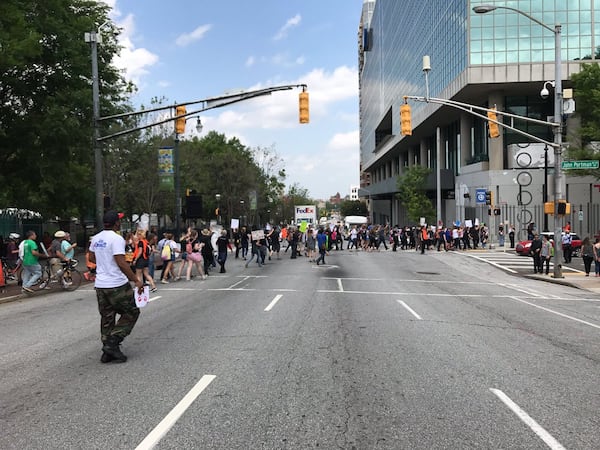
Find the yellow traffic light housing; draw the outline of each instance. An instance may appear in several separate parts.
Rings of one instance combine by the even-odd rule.
[[[488,121],[489,137],[492,138],[496,138],[500,136],[499,127],[499,125],[493,121],[497,121],[496,107],[493,108],[491,108],[491,110],[487,112],[487,116],[490,120]]]
[[[182,134],[185,132],[185,128],[186,118],[184,117],[179,117],[180,116],[185,116],[186,112],[186,107],[182,105],[176,107],[176,117],[175,122],[175,133],[178,134]]]
[[[494,206],[493,196],[493,192],[491,191],[486,191],[485,195],[486,201],[486,205]]]
[[[400,108],[401,124],[401,134],[404,135],[408,135],[408,136],[412,135],[412,127],[411,108],[408,103],[404,103]]]
[[[299,94],[299,124],[305,124],[309,123],[309,96],[308,92],[304,91]]]

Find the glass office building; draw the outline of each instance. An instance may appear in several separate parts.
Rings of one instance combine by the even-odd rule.
[[[498,9],[486,14],[477,14],[471,9],[484,3],[518,9],[553,29],[556,23],[561,25],[562,68],[563,88],[568,97],[569,77],[580,70],[581,62],[595,62],[600,44],[600,0],[494,0],[480,1],[458,0],[366,0],[359,26],[359,46],[361,173],[361,196],[369,201],[375,223],[408,224],[405,212],[396,197],[398,176],[409,166],[416,164],[440,171],[440,180],[442,220],[446,223],[476,218],[488,222],[487,207],[475,202],[476,191],[483,189],[494,192],[495,204],[503,211],[498,221],[514,223],[519,230],[523,222],[534,221],[541,226],[544,221],[543,206],[544,197],[552,201],[552,150],[504,127],[498,139],[489,139],[486,121],[462,110],[439,104],[411,101],[413,135],[403,137],[400,132],[400,108],[406,96],[429,96],[487,108],[496,106],[498,110],[546,121],[554,112],[553,93],[547,99],[540,96],[540,90],[555,78],[555,34],[538,23],[512,10]],[[566,180],[568,201],[584,205],[589,209],[585,226],[600,228],[600,211],[594,211],[589,179],[570,177]],[[551,126],[515,121],[514,126],[550,142],[553,138]],[[436,203],[437,182],[434,176],[428,183],[431,199]],[[431,69],[425,78],[422,64],[424,55],[430,56]],[[575,128],[574,119],[569,118],[566,127]]]

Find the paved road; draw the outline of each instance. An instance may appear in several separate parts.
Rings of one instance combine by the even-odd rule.
[[[0,305],[0,368],[3,382],[0,391],[0,448],[146,448],[257,449],[340,448],[344,449],[549,448],[592,449],[600,442],[598,373],[600,368],[600,296],[580,290],[512,276],[482,261],[453,253],[352,253],[345,251],[330,254],[326,266],[315,266],[305,259],[273,261],[265,267],[243,269],[241,262],[230,261],[228,273],[204,280],[161,285],[123,348],[130,358],[126,364],[101,364],[97,309],[91,288]]]

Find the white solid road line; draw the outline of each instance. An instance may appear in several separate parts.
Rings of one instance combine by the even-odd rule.
[[[584,324],[595,328],[600,329],[600,325],[595,324],[576,318],[542,306],[520,299],[516,297],[511,296],[510,299],[529,305],[562,317]]]
[[[344,291],[341,278],[337,278],[337,280],[338,288],[340,292],[344,292]]]
[[[162,296],[156,296],[151,298],[147,301],[151,302],[156,300],[162,298]]]
[[[490,391],[493,393],[527,425],[547,444],[550,449],[555,450],[565,450],[565,448],[552,436],[522,409],[508,397],[505,393],[498,389],[490,388]]]
[[[403,301],[402,300],[398,300],[396,301],[400,304],[412,314],[419,320],[423,320],[420,315],[419,315],[412,309]]]
[[[269,312],[282,297],[282,295],[280,294],[276,296],[275,297],[271,302],[264,310],[265,311]]]
[[[169,413],[146,437],[136,448],[136,450],[149,450],[154,448],[158,443],[172,427],[182,415],[202,392],[216,377],[215,375],[204,375],[198,382],[174,408]]]

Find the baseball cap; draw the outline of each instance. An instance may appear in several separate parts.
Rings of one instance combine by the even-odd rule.
[[[103,221],[104,225],[108,226],[112,226],[118,221],[124,217],[124,213],[118,213],[115,211],[109,211],[104,214]]]

